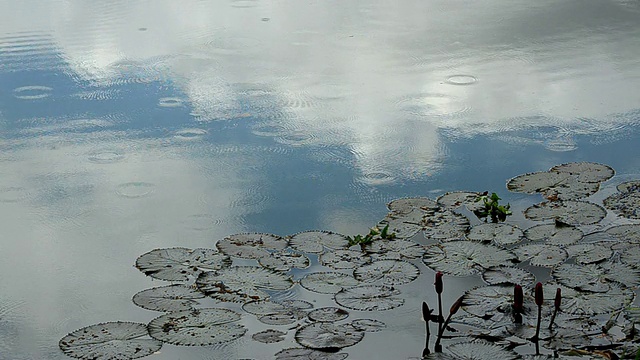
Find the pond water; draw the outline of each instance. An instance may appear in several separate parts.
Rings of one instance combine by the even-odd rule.
[[[513,206],[512,223],[524,228],[536,224],[521,215],[525,207],[541,200],[539,196],[507,192],[505,183],[511,177],[569,162],[586,161],[609,164],[617,174],[602,185],[604,193],[613,193],[617,184],[640,177],[640,2],[629,0],[501,1],[293,2],[250,0],[216,1],[28,1],[0,1],[0,274],[0,359],[66,359],[57,342],[71,331],[93,324],[118,320],[147,323],[162,313],[140,309],[130,299],[141,290],[168,283],[146,277],[133,266],[138,256],[158,247],[214,248],[217,241],[229,235],[250,232],[290,235],[307,230],[327,230],[347,235],[364,234],[387,214],[386,204],[395,198],[415,196],[436,197],[450,190],[494,191]],[[406,359],[422,355],[424,328],[419,308],[423,300],[435,305],[432,270],[417,262],[422,275],[404,289],[405,305],[386,312],[354,312],[351,317],[382,320],[388,325],[384,332],[368,334],[362,342],[343,350],[353,359]],[[148,359],[272,358],[281,349],[296,346],[291,330],[283,342],[262,345],[249,336],[270,327],[244,315],[249,332],[230,346],[188,347],[167,345]],[[445,308],[464,291],[483,283],[476,277],[446,278]],[[335,306],[330,297],[311,294],[297,285],[280,297],[309,299],[316,307]]]

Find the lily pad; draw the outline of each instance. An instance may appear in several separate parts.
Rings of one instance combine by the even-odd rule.
[[[385,323],[381,321],[373,319],[357,319],[350,322],[351,325],[358,330],[366,332],[377,332],[381,331],[387,327]]]
[[[275,329],[269,329],[256,333],[252,335],[252,339],[259,342],[264,343],[274,343],[284,341],[284,336],[286,336],[286,333]]]
[[[132,301],[137,305],[145,309],[166,312],[190,310],[200,303],[196,300],[206,297],[203,293],[192,287],[179,284],[173,284],[144,290],[134,295]]]
[[[364,247],[365,251],[370,254],[376,254],[376,260],[388,259],[391,260],[412,259],[421,258],[425,251],[423,246],[413,241],[399,239],[389,240],[381,239],[372,242]]]
[[[548,199],[553,201],[560,200],[573,200],[585,197],[593,194],[599,190],[599,183],[585,182],[578,181],[578,177],[569,173],[553,171],[548,171],[544,172],[537,172],[520,175],[509,180],[507,184],[507,189],[514,192],[531,193],[541,193]]]
[[[204,271],[218,270],[230,266],[231,262],[230,258],[214,249],[191,249],[180,247],[170,248],[154,249],[144,254],[137,258],[135,266],[146,275],[150,276],[157,279],[172,281],[187,281],[192,280]]]
[[[345,347],[352,346],[360,342],[364,336],[364,332],[356,330],[353,326],[346,324],[341,325],[337,324],[322,322],[314,322],[298,329],[295,335],[295,340],[301,345],[308,348],[334,352]]]
[[[335,301],[340,305],[349,309],[365,311],[381,311],[388,310],[404,305],[404,299],[400,297],[400,291],[391,286],[363,285],[350,288],[344,289],[337,293],[334,297]]]
[[[408,214],[416,210],[421,211],[426,211],[440,208],[440,205],[435,201],[429,198],[423,197],[414,197],[410,198],[404,198],[396,199],[387,204],[388,209],[393,212],[397,214]]]
[[[337,270],[340,269],[353,269],[357,267],[370,262],[371,261],[371,257],[359,251],[353,250],[336,250],[334,251],[326,252],[318,257],[321,264]]]
[[[216,245],[219,251],[230,256],[246,259],[258,259],[267,256],[270,251],[281,250],[285,249],[288,245],[288,240],[282,237],[276,235],[263,233],[242,233],[229,236],[217,242]]]
[[[161,348],[162,342],[156,339],[148,338],[149,334],[145,324],[129,322],[109,322],[93,325],[80,329],[68,334],[59,341],[59,347],[68,356],[81,359],[110,360],[122,360],[140,358],[154,353]]]
[[[293,285],[292,278],[281,273],[259,267],[245,266],[236,266],[217,271],[202,273],[196,281],[197,288],[207,295],[223,301],[238,302],[246,302],[254,300],[264,300],[270,297],[264,290],[273,290],[280,291],[290,289]]]
[[[640,271],[620,263],[607,262],[602,264],[564,264],[557,267],[552,271],[552,275],[559,283],[577,290],[596,292],[605,292],[609,291],[611,282],[615,282],[622,286],[634,287],[640,284]]]
[[[251,314],[260,316],[265,315],[271,314],[284,313],[289,311],[289,307],[286,306],[280,303],[267,300],[261,300],[257,301],[253,301],[247,302],[242,305],[242,309],[247,312]]]
[[[640,188],[631,186],[627,192],[619,193],[614,194],[604,199],[603,203],[606,208],[625,218],[632,219],[640,219]]]
[[[631,181],[623,182],[616,187],[619,192],[624,193],[631,193],[640,191],[640,180],[635,180]]]
[[[168,313],[154,319],[149,323],[148,328],[149,334],[155,339],[175,345],[192,346],[203,346],[210,345],[232,341],[244,335],[247,329],[241,324],[236,322],[241,318],[240,314],[228,309],[214,308],[202,309]]]
[[[261,322],[268,325],[289,325],[295,323],[299,318],[292,312],[285,312],[283,313],[278,313],[262,315],[257,319]]]
[[[475,288],[470,290],[465,293],[462,308],[467,312],[473,315],[484,319],[488,319],[498,315],[498,319],[492,319],[500,321],[503,316],[511,317],[514,292],[514,286],[496,285],[488,285]],[[536,310],[533,297],[525,292],[524,307],[524,314],[536,314]]]
[[[277,360],[343,360],[348,357],[348,353],[333,353],[305,348],[291,348],[282,350],[275,354]]]
[[[636,244],[640,243],[640,224],[624,224],[622,225],[614,226],[606,230],[604,232],[618,240]]]
[[[323,294],[334,294],[345,288],[352,287],[357,285],[360,283],[353,276],[337,272],[320,272],[316,273],[310,273],[301,278],[299,282],[302,287],[310,291]]]
[[[597,204],[583,201],[569,201],[545,202],[534,205],[526,209],[524,213],[525,217],[532,220],[542,220],[555,219],[570,225],[585,225],[594,224],[602,220],[606,215],[606,210]]]
[[[322,253],[326,247],[333,250],[342,249],[347,249],[349,246],[349,242],[346,236],[344,235],[326,231],[306,231],[292,235],[289,241],[289,245],[294,249],[307,253]]]
[[[436,199],[437,203],[447,208],[452,210],[457,208],[461,206],[465,206],[468,210],[473,211],[479,209],[483,207],[483,203],[480,201],[475,201],[483,194],[478,192],[458,191],[453,192],[448,192],[441,196]]]
[[[528,286],[533,284],[535,280],[535,276],[531,273],[523,269],[511,266],[496,266],[488,269],[482,273],[482,277],[485,282],[490,285],[512,284],[515,285]]]
[[[602,244],[594,243],[579,243],[566,247],[566,250],[570,258],[575,258],[575,262],[581,264],[587,264],[600,262],[604,260],[608,259],[612,256],[613,252],[610,247]]]
[[[567,252],[564,248],[555,245],[539,244],[527,244],[511,250],[518,256],[518,259],[522,262],[529,260],[531,265],[545,267],[552,267],[563,263],[569,256]]]
[[[583,237],[584,233],[579,228],[568,225],[546,224],[540,224],[529,228],[524,231],[524,236],[531,241],[544,241],[546,244],[562,246],[574,244],[578,242]]]
[[[323,307],[310,311],[308,314],[309,319],[316,322],[334,322],[346,319],[349,315],[348,311],[337,307]]]
[[[302,269],[310,266],[310,260],[305,254],[291,251],[287,249],[271,252],[266,256],[261,257],[257,260],[261,266],[277,271],[288,271],[294,268]]]
[[[640,269],[640,247],[636,246],[634,247],[630,247],[624,250],[620,255],[620,261],[624,263],[637,269]]]
[[[524,236],[523,231],[517,227],[509,224],[499,223],[484,223],[472,227],[467,235],[467,239],[474,241],[491,242],[496,245],[501,246],[511,245],[520,242]]]
[[[464,276],[478,274],[491,267],[515,263],[517,259],[515,255],[511,252],[493,245],[486,244],[470,241],[453,241],[429,246],[422,260],[427,266],[436,271],[441,271],[447,274],[457,276]]]
[[[420,272],[417,266],[406,261],[392,260],[379,260],[359,267],[354,270],[354,277],[356,280],[369,283],[379,281],[386,285],[400,285],[408,283],[414,280],[419,276]]]
[[[634,296],[633,291],[623,288],[613,282],[607,292],[588,292],[580,291],[561,285],[544,285],[544,299],[553,299],[555,296],[556,288],[561,288],[562,298],[561,308],[564,313],[575,315],[588,316],[600,314],[609,314],[619,310],[630,304]]]
[[[554,166],[548,171],[553,171],[572,175],[576,177],[578,181],[588,183],[596,183],[608,180],[614,176],[615,172],[613,168],[608,165],[590,162],[573,162]]]
[[[426,239],[431,239],[439,241],[447,241],[458,240],[464,238],[469,229],[470,225],[469,219],[465,216],[454,212],[450,210],[436,210],[428,213],[424,220],[425,222],[423,230],[423,233]]]
[[[503,360],[514,360],[519,358],[519,355],[512,351],[491,343],[482,341],[474,341],[472,342],[467,342],[457,343],[446,346],[445,352],[428,354],[424,359],[433,360],[494,360],[498,359]]]

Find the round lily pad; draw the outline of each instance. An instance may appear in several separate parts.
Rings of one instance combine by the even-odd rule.
[[[573,162],[554,166],[549,170],[554,172],[564,173],[576,176],[577,180],[581,182],[594,183],[602,182],[608,180],[614,176],[615,172],[613,168],[608,165],[590,162]]]
[[[320,322],[334,322],[346,319],[349,315],[348,311],[337,307],[323,307],[310,311],[308,314],[309,319],[313,321]]]
[[[349,309],[365,311],[378,311],[389,310],[400,306],[404,304],[404,299],[400,297],[400,291],[391,286],[363,285],[350,288],[344,289],[337,293],[334,297],[335,301],[340,305]]]
[[[337,324],[322,322],[314,322],[298,329],[295,335],[295,340],[301,345],[308,348],[334,352],[345,347],[352,346],[360,342],[364,336],[364,332],[357,330],[348,324]]]
[[[68,356],[81,359],[112,360],[122,360],[140,358],[154,353],[160,349],[162,345],[161,341],[150,338],[145,324],[129,322],[108,322],[93,325],[80,329],[68,334],[59,341],[59,347]]]
[[[475,288],[470,290],[465,293],[462,308],[467,312],[475,316],[486,319],[492,318],[494,315],[511,317],[514,292],[514,286],[498,285],[490,285]],[[525,292],[524,307],[524,314],[535,314],[536,312],[534,300],[530,295]]]
[[[570,258],[574,258],[575,262],[581,264],[585,264],[596,263],[608,259],[612,256],[613,252],[610,247],[602,244],[594,243],[580,243],[572,245],[566,247],[566,250]]]
[[[556,288],[561,288],[562,297],[561,310],[568,314],[586,316],[601,314],[609,314],[619,310],[630,304],[634,296],[633,290],[622,288],[613,282],[607,292],[591,292],[579,291],[562,285],[544,286],[544,299],[554,299]]]
[[[279,272],[259,267],[245,266],[238,266],[236,267],[231,267],[217,271],[202,273],[196,281],[197,288],[207,295],[223,301],[238,302],[246,302],[254,300],[264,300],[270,297],[264,290],[273,290],[280,291],[290,289],[293,285],[292,278]]]
[[[168,313],[153,319],[148,325],[149,334],[155,339],[175,345],[194,346],[200,346],[211,345],[231,341],[244,335],[247,329],[242,324],[236,323],[241,317],[240,314],[228,309],[212,308],[192,310]]]
[[[252,339],[259,342],[264,343],[274,343],[284,341],[284,336],[286,336],[286,333],[278,330],[272,329],[268,329],[263,331],[256,333],[252,335]]]
[[[259,316],[271,314],[284,313],[290,309],[288,307],[280,303],[267,300],[260,300],[258,301],[253,301],[247,302],[242,305],[242,309],[247,312],[254,315],[259,315]]]
[[[637,269],[640,269],[640,247],[634,246],[635,247],[630,247],[624,250],[620,255],[620,261],[628,265]]]
[[[640,219],[640,188],[633,187],[627,192],[614,194],[604,199],[603,203],[606,208],[625,218],[632,219]]]
[[[455,209],[459,207],[464,205],[468,210],[473,211],[479,209],[483,207],[482,201],[475,201],[483,194],[478,192],[458,191],[453,192],[448,192],[441,196],[436,199],[437,203],[447,208],[451,209]]]
[[[622,224],[624,225],[613,226],[604,232],[611,236],[620,241],[624,241],[630,243],[640,243],[640,224]]]
[[[534,205],[526,209],[524,213],[525,217],[532,220],[541,220],[556,219],[566,224],[573,225],[585,225],[594,224],[602,220],[606,215],[606,210],[597,204],[583,201],[569,201],[545,202]]]
[[[496,266],[498,267],[493,267],[486,270],[482,273],[482,277],[485,282],[490,285],[512,284],[515,285],[528,286],[533,284],[535,280],[535,276],[531,273],[523,269],[511,266]]]
[[[317,273],[310,273],[301,278],[299,282],[302,287],[310,291],[325,294],[334,294],[345,288],[352,287],[357,285],[360,283],[353,276],[342,273],[334,272],[319,272]]]
[[[334,251],[326,252],[320,255],[319,259],[323,266],[327,266],[334,269],[352,269],[371,261],[370,256],[366,255],[359,251],[353,250],[336,250]]]
[[[425,224],[423,229],[423,233],[426,239],[432,239],[438,241],[449,241],[462,239],[469,229],[470,225],[469,219],[465,216],[454,212],[450,210],[441,210],[430,212],[425,218]]]
[[[137,305],[143,308],[150,310],[167,312],[188,310],[192,309],[199,304],[197,300],[206,297],[203,293],[192,287],[180,284],[173,284],[144,290],[134,295],[132,301]]]
[[[282,313],[267,314],[259,317],[258,320],[263,323],[269,325],[289,325],[295,323],[298,319],[296,315],[292,312],[284,312]]]
[[[520,242],[524,236],[523,231],[519,228],[513,225],[501,223],[483,223],[472,227],[466,237],[470,240],[476,241],[491,242],[496,245],[501,246],[511,245]]]
[[[471,342],[466,342],[458,343],[446,346],[445,352],[439,353],[432,353],[423,358],[425,359],[430,360],[494,360],[498,359],[503,360],[514,360],[519,358],[519,355],[512,351],[504,348],[498,345],[482,341],[475,341]]]
[[[543,241],[550,245],[560,245],[558,246],[570,245],[578,242],[582,238],[584,234],[579,228],[569,225],[547,224],[540,224],[529,228],[524,231],[524,236],[531,241]]]
[[[407,239],[412,237],[417,233],[424,228],[424,221],[425,213],[419,210],[414,210],[416,211],[406,214],[390,213],[382,220],[380,222],[378,226],[381,229],[388,226],[388,232],[395,234],[395,239]]]
[[[278,271],[288,271],[294,268],[302,269],[310,266],[310,260],[305,254],[291,251],[287,249],[271,252],[267,255],[259,258],[258,261],[261,266]]]
[[[366,332],[377,332],[381,331],[387,327],[385,323],[381,321],[373,319],[357,319],[350,322],[351,325],[358,330]]]
[[[441,206],[437,202],[429,198],[423,197],[414,197],[412,198],[402,198],[394,200],[387,204],[388,209],[393,212],[399,214],[408,214],[416,210],[430,210],[437,209]]]
[[[569,257],[566,250],[556,245],[540,244],[528,244],[512,249],[513,252],[517,255],[519,260],[522,262],[529,260],[531,265],[545,267],[552,267],[562,263]]]
[[[441,271],[446,274],[457,276],[464,276],[478,274],[488,268],[496,266],[513,264],[517,259],[515,255],[511,252],[493,245],[480,243],[471,241],[453,241],[444,243],[427,246],[423,261],[427,266],[436,271]]]
[[[305,348],[290,348],[279,351],[276,355],[275,359],[278,360],[343,360],[348,357],[348,353],[334,353],[323,351]]]
[[[423,246],[413,241],[398,239],[389,240],[381,239],[372,242],[364,247],[364,250],[368,253],[377,255],[376,259],[380,260],[385,259],[392,259],[396,260],[421,258],[425,251]]]
[[[627,193],[636,192],[640,191],[640,180],[634,180],[630,181],[624,182],[616,186],[617,190],[622,193]]]
[[[345,249],[349,247],[349,242],[347,236],[327,231],[306,231],[295,234],[290,238],[289,243],[290,246],[295,249],[307,253],[322,253],[325,247],[334,250],[341,249]]]
[[[354,270],[354,278],[359,281],[366,282],[373,282],[380,281],[386,285],[399,285],[408,283],[414,280],[419,276],[420,272],[417,266],[406,261],[392,260],[379,260],[371,263],[362,265]]]
[[[192,280],[204,271],[218,270],[231,265],[230,258],[214,249],[191,249],[180,247],[170,248],[154,249],[144,254],[137,258],[135,266],[146,275],[150,276],[157,279],[172,281],[187,281]]]
[[[564,285],[578,290],[596,292],[605,292],[609,291],[611,282],[615,282],[624,287],[633,287],[640,284],[640,271],[620,263],[607,262],[602,264],[564,264],[557,267],[552,271],[552,276],[560,283]]]
[[[230,256],[246,259],[258,259],[267,256],[270,251],[285,249],[288,245],[288,240],[282,237],[276,235],[263,233],[242,233],[229,236],[217,242],[216,245],[219,251]]]

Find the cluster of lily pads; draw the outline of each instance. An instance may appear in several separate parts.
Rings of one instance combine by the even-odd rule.
[[[345,359],[349,355],[341,349],[360,343],[366,333],[384,330],[386,325],[374,317],[349,320],[350,310],[375,312],[389,310],[405,305],[401,291],[419,277],[421,263],[434,271],[450,276],[480,275],[487,285],[464,292],[460,305],[463,310],[447,324],[446,329],[458,328],[443,351],[423,355],[428,359],[542,359],[568,356],[572,359],[593,359],[600,355],[634,357],[638,351],[640,310],[631,306],[640,280],[640,224],[636,223],[640,201],[640,180],[619,184],[617,193],[604,200],[604,207],[584,199],[598,191],[600,184],[615,175],[613,169],[601,164],[582,162],[559,165],[547,171],[521,175],[507,181],[509,191],[543,194],[545,201],[525,209],[525,218],[543,222],[523,230],[510,223],[481,222],[473,226],[464,209],[476,214],[486,203],[475,201],[484,194],[477,192],[449,192],[434,200],[424,197],[396,199],[388,204],[389,212],[364,241],[327,231],[307,231],[288,236],[260,233],[235,234],[218,241],[212,249],[165,248],[152,250],[138,257],[135,266],[147,276],[172,283],[145,290],[133,295],[133,302],[140,307],[163,313],[147,324],[128,322],[111,322],[93,325],[74,331],[60,340],[59,347],[69,356],[84,359],[134,359],[156,353],[164,343],[189,346],[230,345],[249,335],[242,317],[253,316],[260,322],[273,327],[250,335],[253,340],[265,343],[280,342],[291,330],[299,347],[283,349],[272,356],[277,359]],[[561,288],[562,304],[556,318],[537,336],[543,350],[535,355],[525,355],[528,342],[536,331],[537,313],[543,307],[542,319],[550,319],[553,306],[537,306],[532,295],[536,277],[529,270],[533,267],[551,268],[551,279],[543,279],[546,303]],[[315,308],[313,304],[299,299],[276,300],[281,293],[292,293],[296,285],[312,293],[330,295],[336,306]],[[584,226],[601,222],[608,209],[627,222],[587,234]],[[513,304],[514,285],[526,289],[522,303],[515,315]],[[201,300],[214,299],[216,307],[203,307]]]

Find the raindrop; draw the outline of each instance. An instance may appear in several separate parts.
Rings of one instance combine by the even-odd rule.
[[[478,80],[475,76],[462,74],[456,74],[458,75],[453,75],[446,78],[445,82],[448,84],[455,85],[464,85],[462,86],[470,85],[474,84],[478,82]]]
[[[190,128],[188,129],[183,129],[175,132],[174,134],[174,138],[178,140],[198,140],[202,139],[206,134],[207,136],[207,131],[203,129],[194,128]]]
[[[116,193],[121,196],[127,198],[141,198],[149,195],[153,193],[155,186],[154,184],[146,182],[129,182],[118,185],[116,189]]]
[[[51,96],[52,88],[45,86],[22,86],[24,87],[19,87],[13,90],[15,97],[19,99],[25,100],[29,100],[42,99]]]
[[[179,107],[183,106],[183,100],[179,98],[175,97],[165,97],[159,99],[158,106],[163,107],[170,108]]]
[[[117,150],[103,150],[92,153],[88,156],[88,160],[94,163],[105,164],[110,163],[114,163],[119,162],[125,159],[125,157],[123,153]]]

